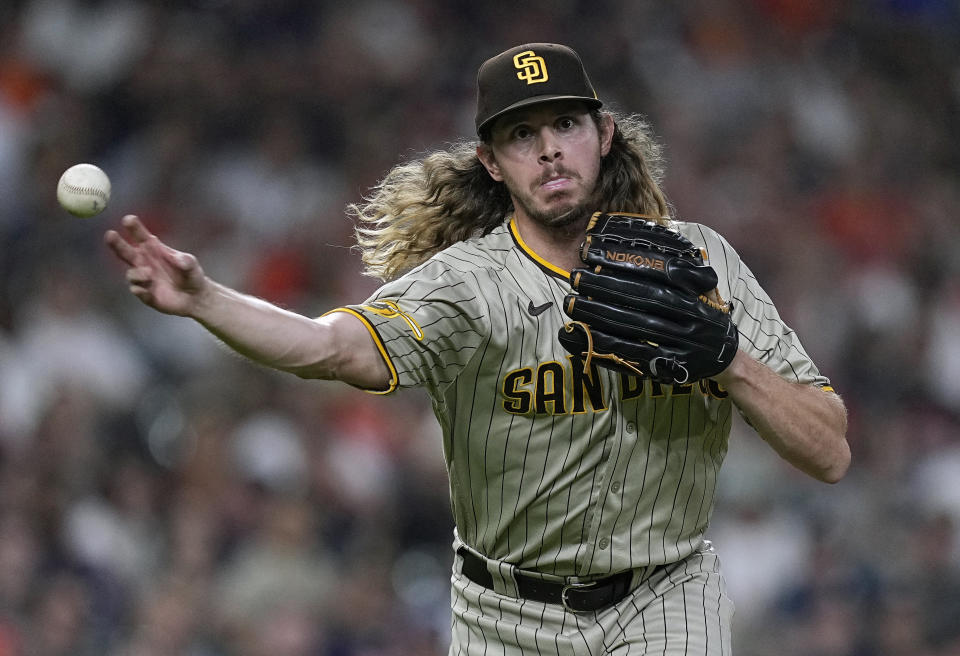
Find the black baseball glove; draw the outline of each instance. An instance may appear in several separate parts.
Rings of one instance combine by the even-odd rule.
[[[585,358],[585,370],[589,373],[591,360],[611,369],[649,377],[661,383],[687,383],[719,374],[731,363],[738,349],[738,330],[731,317],[732,304],[722,300],[717,289],[718,278],[713,268],[705,264],[700,250],[685,237],[642,215],[597,212],[589,222],[580,255],[586,267],[571,271],[571,283],[576,293],[565,296],[564,311],[572,320],[559,330],[559,339],[565,350]]]

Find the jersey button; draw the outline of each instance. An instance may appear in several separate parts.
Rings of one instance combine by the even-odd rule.
[[[615,493],[619,492],[621,488],[621,483],[618,481],[614,481],[611,486],[611,490]]]
[[[609,545],[609,540],[606,538],[604,538],[599,541],[598,545],[601,550],[606,549]]]
[[[636,430],[636,424],[632,422],[628,422],[626,426],[626,429],[628,433],[634,433]]]

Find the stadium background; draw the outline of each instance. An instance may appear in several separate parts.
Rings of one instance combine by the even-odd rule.
[[[960,259],[957,255],[960,117],[960,5],[950,0],[687,0],[671,3],[604,0],[548,2],[211,0],[147,3],[130,0],[6,0],[0,17],[0,655],[370,656],[446,653],[451,526],[437,432],[425,398],[414,392],[383,400],[331,383],[305,382],[257,368],[226,352],[191,322],[156,315],[131,298],[100,238],[124,213],[135,212],[170,243],[195,253],[214,278],[310,315],[366,296],[376,283],[361,276],[344,209],[397,161],[470,134],[477,62],[517,42],[565,41],[582,53],[601,96],[617,110],[646,113],[667,149],[667,191],[681,218],[711,223],[738,248],[849,405],[853,469],[836,487],[817,484],[792,471],[740,423],[736,426],[711,535],[719,547],[737,608],[735,644],[740,656],[940,656],[960,654]],[[58,174],[79,160],[101,164],[113,178],[114,198],[107,213],[91,220],[70,219],[54,202]]]

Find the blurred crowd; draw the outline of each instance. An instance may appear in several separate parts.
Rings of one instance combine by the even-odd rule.
[[[152,313],[127,293],[122,270],[102,245],[102,233],[132,212],[171,244],[196,254],[209,274],[223,282],[310,315],[365,298],[378,282],[362,276],[345,211],[396,162],[472,135],[475,69],[483,59],[522,41],[560,41],[577,48],[608,107],[647,115],[666,149],[666,190],[679,218],[712,224],[736,246],[849,407],[853,466],[835,487],[815,483],[783,464],[741,421],[735,426],[710,535],[719,551],[736,607],[734,643],[738,656],[954,656],[960,653],[960,365],[960,5],[951,0],[565,0],[561,1],[363,0],[347,3],[306,0],[4,0],[0,19],[0,656],[382,656],[446,654],[449,627],[450,516],[439,434],[425,396],[411,391],[381,399],[335,383],[307,382],[259,368],[233,355],[192,322]],[[56,205],[54,190],[61,171],[82,160],[100,165],[114,181],[111,207],[95,219],[72,219]]]

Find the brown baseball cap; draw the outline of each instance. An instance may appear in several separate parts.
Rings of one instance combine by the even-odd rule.
[[[602,105],[589,79],[578,54],[568,46],[548,43],[530,43],[511,48],[485,61],[480,67],[477,78],[477,111],[475,120],[478,135],[482,135],[495,119],[514,109],[548,101],[569,99],[583,101],[593,109]]]

